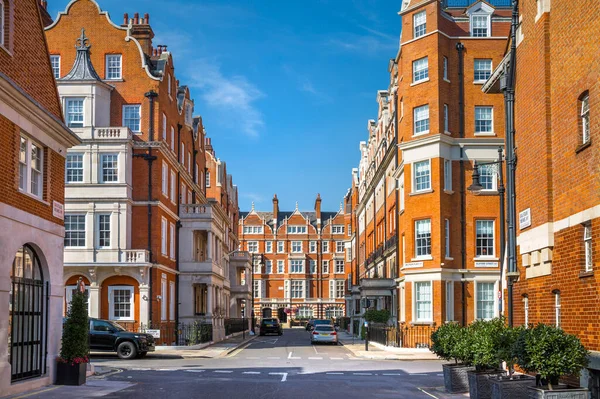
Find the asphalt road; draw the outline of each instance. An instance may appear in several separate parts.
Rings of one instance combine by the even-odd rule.
[[[125,388],[104,396],[108,398],[224,398],[228,399],[245,398],[423,398],[432,397],[421,390],[444,385],[440,361],[380,361],[355,358],[352,353],[342,346],[320,345],[311,345],[309,333],[299,329],[287,329],[282,336],[258,337],[249,344],[224,357],[209,359],[169,359],[148,357],[142,360],[122,361],[115,357],[107,356],[92,358],[93,364],[114,367],[122,371],[105,376],[103,380],[122,384]]]

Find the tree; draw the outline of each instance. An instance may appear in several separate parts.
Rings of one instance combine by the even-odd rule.
[[[87,305],[87,298],[85,294],[78,291],[73,293],[72,298],[63,327],[62,345],[60,353],[60,357],[59,361],[73,365],[81,363],[85,363],[89,362],[88,353],[89,355],[89,323]]]

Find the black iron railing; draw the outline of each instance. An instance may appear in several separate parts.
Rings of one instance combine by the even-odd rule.
[[[436,329],[435,325],[404,325],[398,328],[384,325],[371,324],[369,327],[369,341],[375,342],[390,347],[415,348],[429,348],[431,345],[431,334]]]
[[[181,323],[177,325],[174,323],[164,324],[166,323],[156,324],[140,324],[139,328],[134,330],[128,329],[131,331],[136,331],[150,333],[154,333],[157,329],[159,333],[155,339],[156,345],[162,345],[189,346],[208,342],[212,341],[213,331],[213,327],[211,323],[194,322],[187,324]]]
[[[244,331],[248,331],[249,325],[248,319],[242,318],[230,318],[224,320],[225,336]]]

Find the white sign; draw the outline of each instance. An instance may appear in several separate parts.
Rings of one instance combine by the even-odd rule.
[[[64,220],[64,205],[56,201],[53,201],[53,216],[62,220]]]
[[[159,339],[160,337],[160,330],[158,329],[147,329],[144,331],[148,334],[152,335],[154,338]]]
[[[476,261],[475,263],[475,267],[498,267],[498,262],[490,261]]]
[[[531,226],[531,212],[530,208],[528,208],[523,211],[519,213],[519,228],[522,229]]]
[[[414,268],[423,267],[423,262],[409,262],[404,264],[404,268]]]

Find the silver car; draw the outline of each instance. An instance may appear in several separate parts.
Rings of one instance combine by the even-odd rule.
[[[311,344],[320,343],[332,343],[337,345],[338,341],[338,336],[336,331],[333,325],[316,325],[314,329],[311,333]]]

